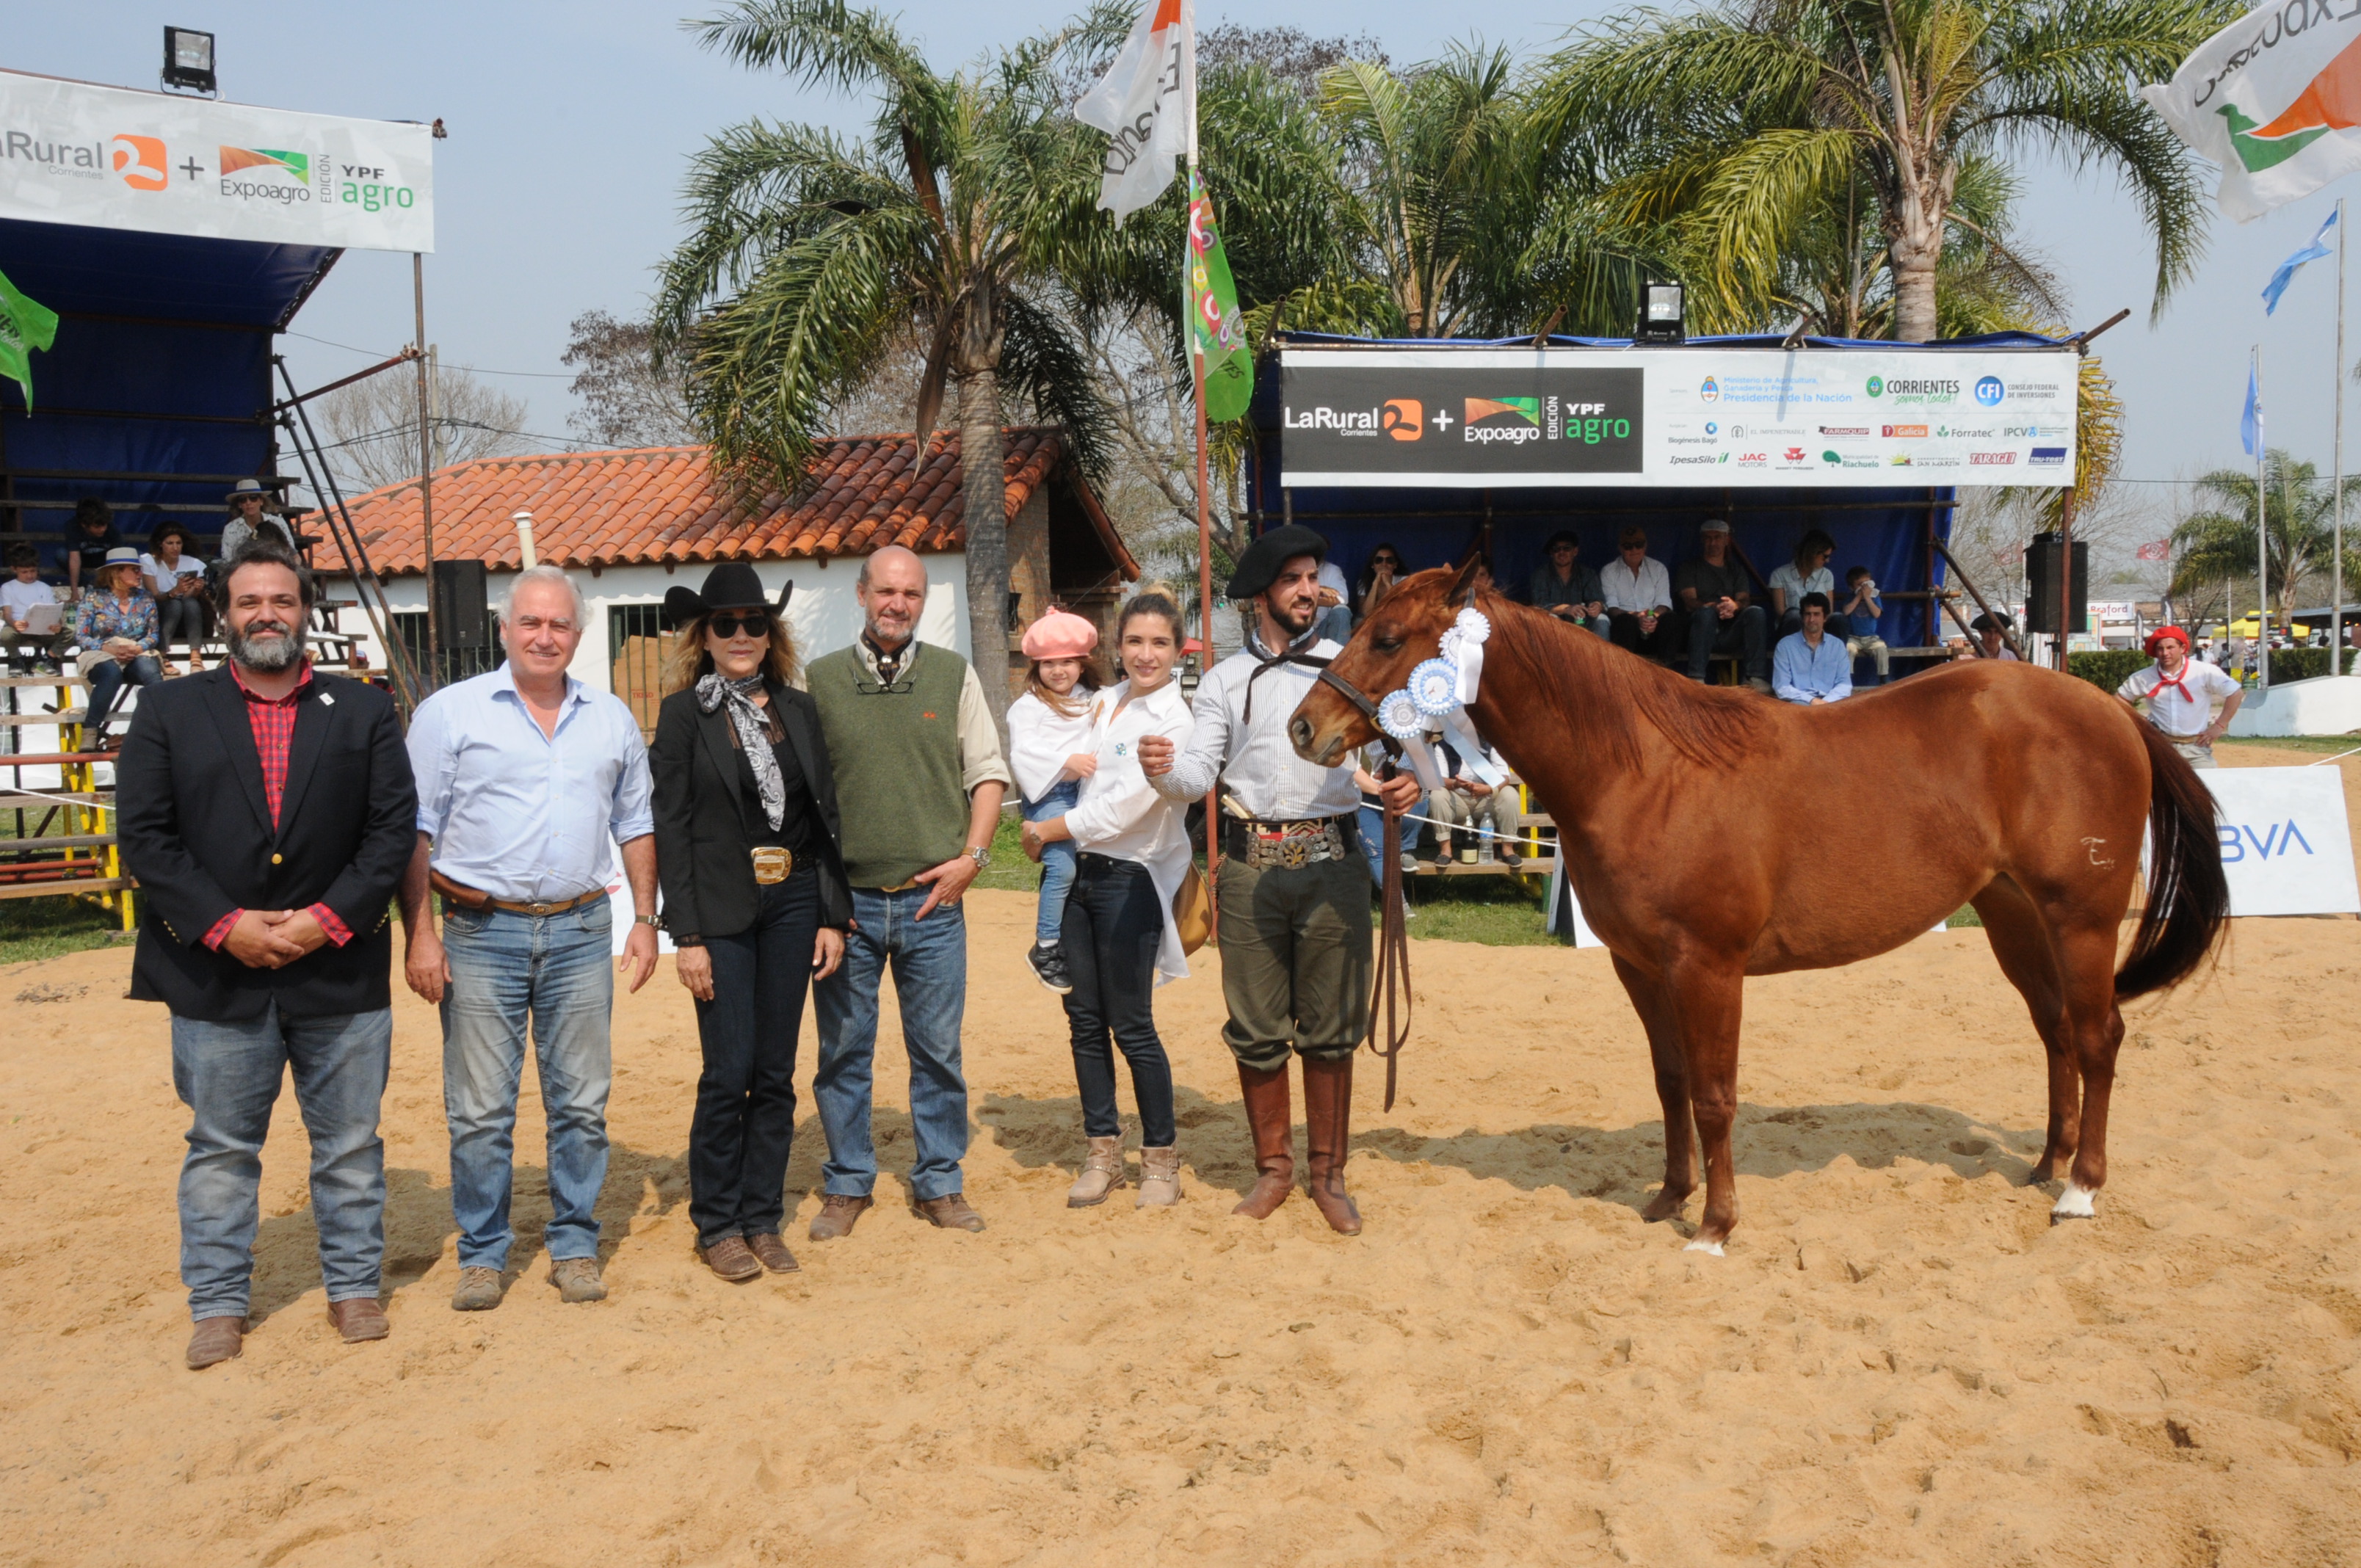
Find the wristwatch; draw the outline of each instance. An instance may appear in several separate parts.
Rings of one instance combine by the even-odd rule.
[[[650,914],[634,916],[634,923],[661,928],[661,918],[658,915]]]
[[[975,862],[979,872],[989,867],[991,860],[990,849],[986,846],[973,846],[964,850],[965,855]]]

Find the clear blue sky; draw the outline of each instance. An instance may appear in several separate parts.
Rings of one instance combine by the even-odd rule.
[[[563,435],[568,401],[559,364],[568,321],[588,308],[631,313],[644,304],[654,266],[678,235],[678,192],[686,159],[714,129],[752,115],[857,126],[862,105],[738,69],[697,49],[676,22],[697,5],[413,0],[400,5],[280,6],[244,0],[110,0],[104,5],[16,6],[0,64],[136,87],[154,84],[164,21],[214,29],[225,97],[300,110],[447,122],[437,162],[438,253],[427,262],[429,334],[450,363],[504,372],[496,384],[531,401],[533,430]],[[2133,208],[2109,181],[2044,159],[2032,167],[2019,233],[2062,277],[2077,323],[2092,323],[2125,305],[2136,313],[2100,343],[2129,405],[2125,477],[2165,479],[2243,462],[2236,433],[2249,344],[2262,344],[2271,439],[2328,466],[2334,279],[2328,263],[2313,264],[2267,325],[2257,293],[2277,261],[2305,242],[2337,187],[2247,226],[2214,220],[2205,262],[2153,327],[2149,323],[2151,255]],[[1200,1],[1202,27],[1231,19],[1335,33],[1347,15],[1401,62],[1430,57],[1465,31],[1466,7],[1368,0],[1351,8],[1303,0]],[[411,336],[408,258],[350,252],[296,323],[296,331],[381,356]],[[952,63],[1070,15],[1078,0],[1005,0],[997,5],[913,0],[901,12],[938,63]],[[1490,39],[1529,49],[1549,45],[1571,24],[1610,8],[1592,3],[1484,15]],[[361,356],[298,337],[288,345],[298,377],[308,385],[359,367]]]

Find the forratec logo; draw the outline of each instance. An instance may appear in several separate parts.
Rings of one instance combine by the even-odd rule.
[[[2013,451],[2004,452],[1976,452],[1970,455],[1971,466],[2012,466],[2015,463],[2017,455]]]
[[[2066,449],[2062,447],[2033,447],[2028,454],[2027,466],[2062,466],[2066,458]]]
[[[312,202],[310,155],[280,149],[251,149],[223,145],[219,147],[220,193],[225,196],[291,204]]]
[[[1974,388],[1974,398],[1979,404],[1985,407],[1994,407],[2003,401],[2005,392],[2004,385],[1998,377],[1985,376],[1976,382]]]
[[[1708,376],[1702,382],[1699,390],[1700,400],[1709,403],[1717,401],[1721,394],[1715,378]]]
[[[1385,433],[1400,442],[1414,442],[1422,439],[1423,413],[1422,402],[1411,399],[1390,399],[1384,403],[1380,411],[1380,427]]]

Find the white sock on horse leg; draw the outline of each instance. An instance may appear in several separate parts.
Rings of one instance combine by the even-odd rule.
[[[2081,1188],[2070,1179],[2052,1210],[2052,1219],[2094,1218],[2094,1191]]]

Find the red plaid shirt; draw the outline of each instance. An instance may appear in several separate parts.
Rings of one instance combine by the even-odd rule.
[[[279,824],[299,702],[313,679],[308,661],[297,685],[285,697],[272,698],[260,695],[246,683],[234,661],[230,670],[246,699],[251,730],[259,759],[267,801],[275,832]],[[327,905],[318,902],[308,908],[331,942],[340,947],[351,940],[351,932]],[[206,947],[217,949],[246,910],[236,908],[223,917],[204,937]]]

